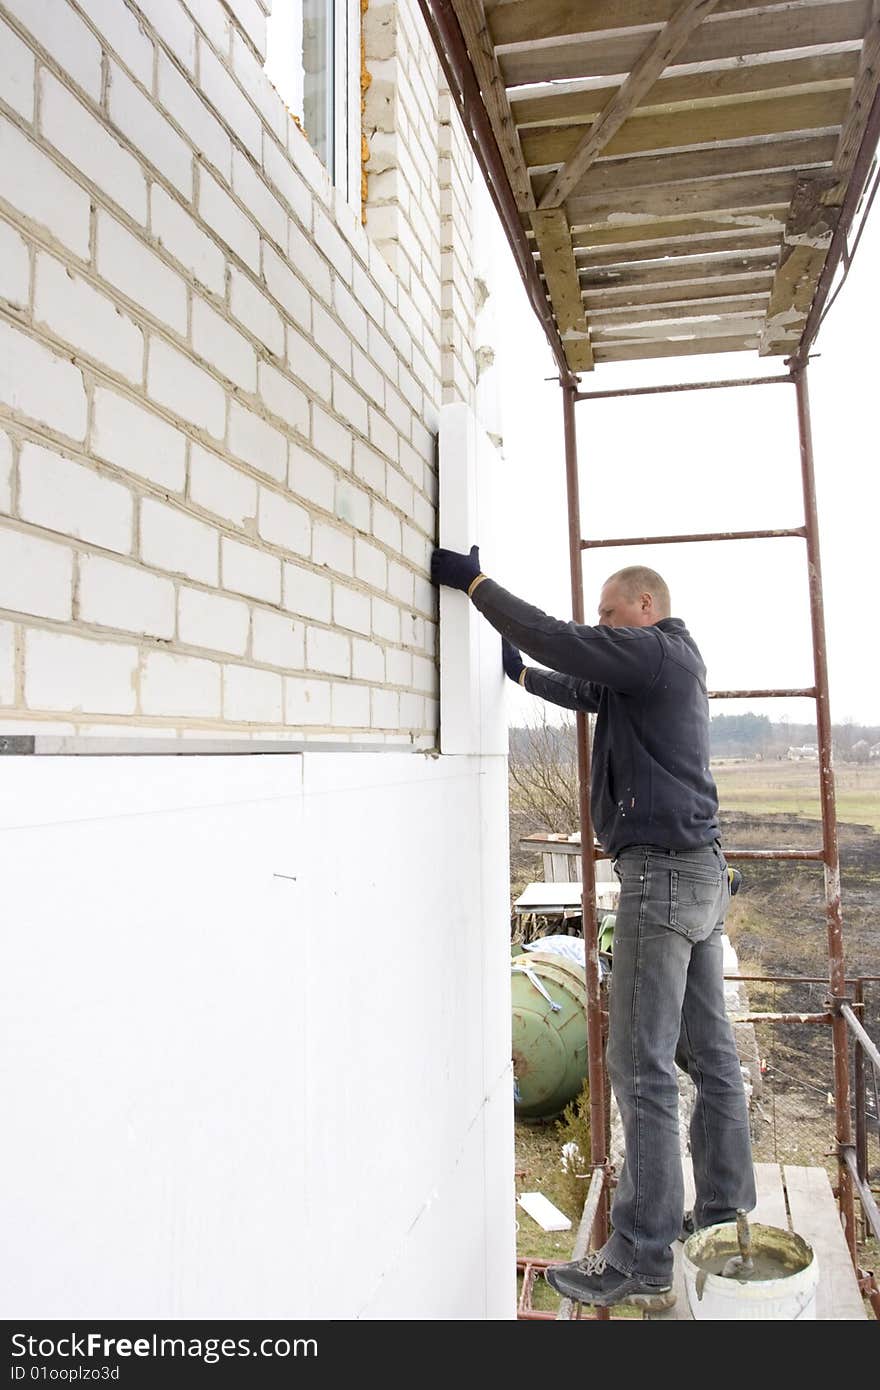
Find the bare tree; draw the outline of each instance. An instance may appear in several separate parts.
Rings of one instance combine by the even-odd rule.
[[[571,834],[579,825],[578,774],[575,719],[567,716],[561,725],[548,722],[546,710],[542,709],[539,723],[510,731],[509,784],[511,813],[515,814],[523,833],[540,830]]]

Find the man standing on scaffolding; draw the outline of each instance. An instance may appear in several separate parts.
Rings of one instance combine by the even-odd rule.
[[[433,582],[463,591],[503,638],[504,672],[531,693],[569,709],[597,714],[593,747],[591,814],[599,843],[612,859],[622,887],[615,928],[607,1064],[624,1127],[625,1160],[611,1210],[612,1233],[602,1250],[547,1271],[548,1282],[564,1297],[595,1305],[648,1301],[671,1290],[673,1265],[672,1243],[682,1232],[684,1200],[679,1132],[678,1061],[695,1083],[696,1099],[690,1130],[696,1192],[694,1229],[734,1219],[737,1209],[753,1209],[756,1200],[747,1107],[739,1061],[724,1002],[721,933],[730,898],[729,877],[719,838],[717,791],[709,770],[709,715],[704,662],[682,620],[671,616],[669,590],[660,576],[646,567],[629,567],[610,576],[600,594],[598,627],[557,620],[509,593],[481,571],[477,546],[468,554],[436,549],[430,566]],[[519,649],[549,669],[525,667]]]

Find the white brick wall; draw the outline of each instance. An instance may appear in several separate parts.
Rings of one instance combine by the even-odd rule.
[[[443,396],[471,390],[468,156],[414,0],[366,11],[367,65],[375,70],[365,125],[377,164],[367,196],[367,234],[337,191],[260,68],[267,6],[252,0],[0,0],[0,510],[10,518],[0,535],[0,695],[6,718],[94,730],[105,718],[148,729],[250,728],[430,744],[435,719],[434,594],[426,574],[437,505],[433,432]],[[387,53],[371,52],[381,30]]]

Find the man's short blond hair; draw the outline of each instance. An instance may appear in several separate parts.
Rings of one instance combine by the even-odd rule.
[[[630,566],[622,569],[611,575],[606,583],[618,583],[625,597],[631,602],[637,600],[640,595],[647,592],[651,594],[656,608],[661,617],[671,616],[671,603],[670,594],[667,584],[657,572],[645,566]]]

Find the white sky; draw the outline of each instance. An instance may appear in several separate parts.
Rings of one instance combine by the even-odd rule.
[[[577,404],[582,536],[598,537],[794,527],[803,521],[794,387],[775,385]],[[880,544],[877,421],[880,382],[876,365],[880,302],[880,211],[874,210],[846,285],[824,324],[809,372],[833,721],[880,723],[873,559]],[[712,689],[795,688],[813,684],[805,542],[792,539],[618,548],[584,553],[585,612],[590,622],[604,577],[626,564],[645,563],[662,573],[671,587],[674,614],[684,619],[702,650]],[[571,618],[561,394],[550,350],[527,298],[497,218],[492,220],[497,255],[494,317],[505,464],[505,541],[498,554],[481,553],[483,568],[506,587],[557,617]],[[781,373],[783,359],[753,352],[604,365],[580,378],[584,390]],[[751,711],[798,723],[815,718],[813,700],[712,702],[712,714]],[[510,722],[533,721],[538,701],[508,683]]]

